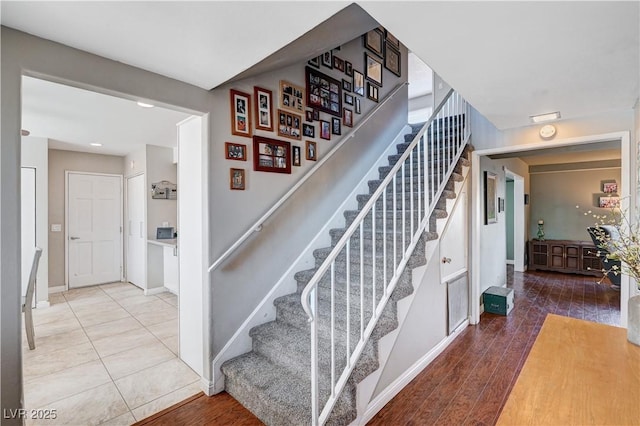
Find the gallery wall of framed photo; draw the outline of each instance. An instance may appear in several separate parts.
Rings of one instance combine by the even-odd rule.
[[[401,81],[406,81],[407,51],[394,36],[380,27],[340,46],[336,46],[309,60],[281,69],[236,82],[221,90],[227,92],[227,116],[226,132],[220,132],[222,139],[215,140],[216,147],[213,155],[221,155],[229,172],[229,187],[231,191],[250,191],[252,186],[246,182],[258,173],[260,180],[297,180],[344,137]]]

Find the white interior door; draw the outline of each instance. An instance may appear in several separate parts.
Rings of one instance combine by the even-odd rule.
[[[21,167],[21,268],[22,296],[26,296],[27,287],[36,245],[36,169],[29,167]],[[36,297],[33,299],[35,307]]]
[[[467,237],[468,233],[466,188],[465,186],[460,193],[447,225],[443,233],[440,246],[441,266],[441,275],[443,283],[454,277],[467,269]]]
[[[70,288],[120,281],[122,274],[122,176],[87,174],[75,172],[67,172],[67,194],[68,280]]]
[[[145,179],[144,175],[138,175],[127,179],[127,238],[126,275],[128,281],[142,288],[146,288],[146,251],[147,247],[146,234],[145,207]]]

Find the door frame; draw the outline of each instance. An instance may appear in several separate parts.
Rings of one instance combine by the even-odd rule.
[[[123,230],[122,234],[123,246],[123,257],[122,280],[128,280],[128,254],[129,250],[128,239],[124,239],[128,235],[129,229],[128,222],[129,216],[128,193],[128,184],[129,180],[140,176],[144,176],[146,172],[142,171],[132,175],[124,176],[123,183]],[[146,220],[147,214],[147,204],[145,201],[144,206],[144,215]],[[144,272],[145,278],[144,280],[146,288],[147,280],[147,267]],[[146,252],[147,248],[145,245],[145,258],[147,258],[147,254]],[[146,188],[146,177],[143,184]],[[147,224],[145,219],[145,231]]]
[[[524,200],[524,177],[517,174],[505,167],[505,176],[513,180],[513,211],[514,261],[514,271],[519,272],[524,272],[528,269],[524,261],[526,234],[526,218],[524,202],[515,202],[515,200]]]
[[[123,174],[117,174],[90,172],[67,170],[65,170],[65,199],[64,230],[65,274],[65,290],[69,291],[69,207],[69,174],[76,174],[113,177],[119,177],[120,195],[120,210],[119,214],[120,230],[120,236],[119,240],[120,246],[120,281],[124,281],[124,249],[123,238],[124,234],[123,219],[124,204],[123,193]]]
[[[472,152],[472,236],[471,277],[472,281],[471,290],[472,303],[471,308],[471,324],[477,324],[480,320],[480,276],[479,272],[481,268],[480,255],[481,251],[480,247],[481,227],[484,226],[483,215],[480,157],[490,155],[519,152],[567,146],[586,145],[593,143],[612,141],[621,141],[621,208],[627,209],[630,218],[635,219],[636,215],[636,203],[634,177],[634,171],[631,167],[631,139],[629,130],[604,134],[590,135],[551,141],[539,141],[526,144],[500,147],[477,150]],[[628,303],[631,281],[628,275],[622,274],[621,279],[620,316],[620,326],[626,329],[628,317]]]

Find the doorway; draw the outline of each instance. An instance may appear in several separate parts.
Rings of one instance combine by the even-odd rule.
[[[66,172],[66,223],[67,281],[70,289],[123,280],[122,255],[123,251],[122,230],[122,176],[79,172]]]

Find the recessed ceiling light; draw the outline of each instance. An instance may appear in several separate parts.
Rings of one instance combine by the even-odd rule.
[[[139,101],[138,100],[137,105],[144,108],[152,108],[155,106],[152,104],[147,103]]]
[[[100,147],[103,145],[100,143],[90,143],[91,146]]]
[[[530,117],[533,123],[540,123],[559,119],[561,116],[559,111],[554,112],[542,114],[531,116]]]
[[[28,136],[30,135],[30,131],[29,131],[25,129],[21,129],[21,136]]]

